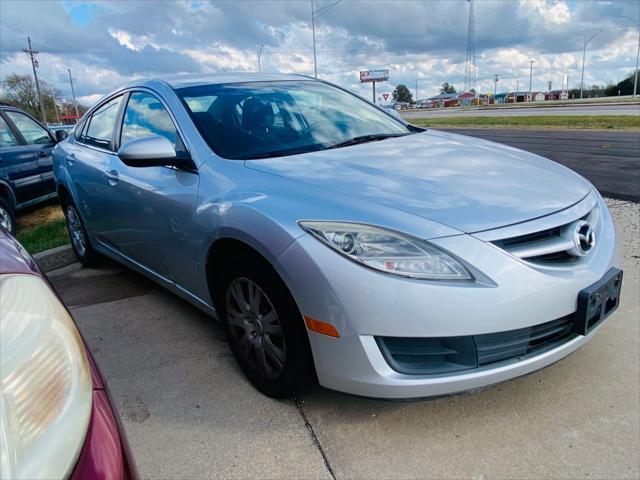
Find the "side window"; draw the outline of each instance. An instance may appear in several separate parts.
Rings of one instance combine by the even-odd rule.
[[[18,112],[8,111],[5,113],[13,122],[28,144],[46,144],[53,143],[53,141],[46,129],[26,115]]]
[[[111,100],[96,110],[88,121],[88,127],[79,140],[86,144],[109,150],[113,150],[112,137],[119,106],[123,96],[120,96]]]
[[[8,125],[2,117],[0,117],[0,147],[10,147],[20,145],[17,139],[13,133],[10,129]]]
[[[130,95],[123,121],[120,144],[123,145],[132,140],[152,136],[162,136],[171,142],[176,150],[182,150],[181,145],[176,128],[169,114],[161,102],[154,96],[150,94],[142,92],[135,92]]]

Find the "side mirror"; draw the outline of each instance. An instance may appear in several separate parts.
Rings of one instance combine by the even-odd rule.
[[[56,130],[55,133],[56,142],[61,142],[67,138],[68,138],[68,131],[64,130]]]
[[[159,136],[151,136],[129,141],[120,147],[117,154],[121,161],[127,165],[133,167],[168,166],[174,166],[187,169],[194,169],[193,163],[189,157],[182,156],[178,156],[173,146],[165,137]]]

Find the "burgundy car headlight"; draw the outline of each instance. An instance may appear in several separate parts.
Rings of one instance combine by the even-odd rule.
[[[43,279],[33,275],[8,274],[0,276],[0,470],[0,478],[26,478],[31,479],[68,477],[74,468],[83,445],[90,419],[92,406],[92,384],[90,368],[82,340],[71,317]]]

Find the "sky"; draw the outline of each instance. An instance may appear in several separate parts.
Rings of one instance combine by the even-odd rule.
[[[153,77],[169,74],[258,70],[258,49],[262,46],[261,71],[314,75],[310,0],[255,0],[111,1],[81,2],[66,0],[0,0],[0,79],[11,73],[31,74],[31,63],[23,51],[30,35],[34,49],[40,51],[38,76],[70,97],[67,68],[71,68],[79,101],[89,105],[121,84],[138,77]],[[632,73],[636,62],[640,0],[475,0],[476,51],[479,93],[494,91],[493,74],[499,74],[498,91],[529,90],[530,60],[534,60],[532,89],[546,91],[550,80],[558,90],[563,74],[568,74],[570,87],[579,87],[584,40],[596,35],[587,45],[585,85],[615,83]],[[343,0],[330,7],[336,0],[315,0],[315,10],[323,13],[315,21],[318,76],[370,98],[371,84],[359,84],[359,70],[390,69],[390,81],[378,85],[378,94],[389,93],[402,82],[421,98],[436,95],[442,82],[450,82],[459,90],[463,90],[469,6],[467,0]]]

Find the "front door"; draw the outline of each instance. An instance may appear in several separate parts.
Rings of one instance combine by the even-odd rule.
[[[195,214],[194,210],[199,181],[198,173],[170,167],[128,167],[115,156],[110,159],[108,170],[114,179],[110,195],[114,218],[118,219],[118,226],[108,233],[110,239],[125,255],[155,272],[183,286],[185,280],[179,272],[192,271],[187,267],[193,260],[189,255],[188,244]],[[119,144],[123,145],[129,141],[154,135],[165,136],[173,145],[177,152],[185,151],[184,144],[167,109],[157,97],[148,92],[136,91],[130,94],[123,118]]]
[[[7,121],[2,120],[2,129],[12,133],[20,143],[2,151],[3,162],[8,169],[8,176],[15,189],[17,204],[24,203],[30,201],[54,191],[54,184],[52,174],[52,163],[51,150],[55,143],[48,131],[33,119],[21,112],[9,110],[4,112]],[[47,178],[43,180],[43,173],[47,173]],[[42,168],[45,163],[47,168]]]

